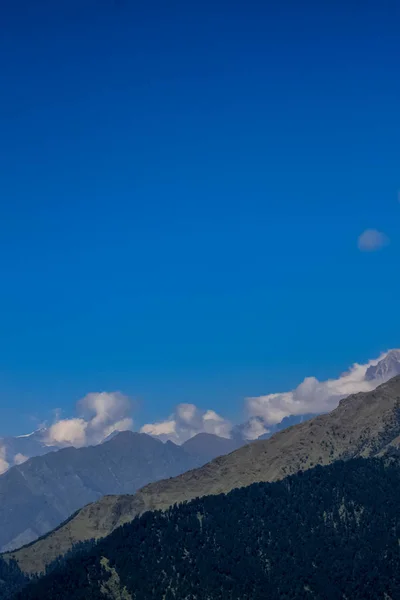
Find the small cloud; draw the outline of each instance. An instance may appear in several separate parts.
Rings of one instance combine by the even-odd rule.
[[[365,252],[372,252],[377,250],[388,245],[389,243],[389,238],[383,233],[377,230],[373,229],[367,229],[359,236],[358,241],[358,247],[360,251]]]
[[[0,475],[4,473],[8,470],[9,466],[9,464],[7,460],[6,459],[6,450],[4,446],[2,446],[4,445],[0,446]]]
[[[244,425],[242,429],[242,434],[244,439],[251,440],[258,439],[262,435],[270,431],[266,424],[262,418],[258,416],[252,416]]]
[[[141,428],[141,432],[149,435],[158,436],[162,437],[162,439],[176,439],[176,421],[171,417],[172,419],[145,425]]]
[[[174,413],[164,421],[144,425],[140,432],[159,437],[163,441],[170,440],[176,443],[180,444],[199,433],[211,433],[222,437],[229,438],[231,434],[232,426],[230,422],[219,415],[213,410],[208,410],[204,411],[192,404],[183,403],[177,406]]]
[[[46,441],[48,445],[54,445],[59,447],[68,446],[82,447],[88,445],[94,445],[101,442],[115,431],[131,430],[134,422],[130,416],[131,408],[130,399],[118,392],[102,392],[98,393],[90,393],[77,403],[78,416],[70,419],[60,419],[60,412],[56,411],[55,415],[56,419],[52,426],[47,431]]]
[[[86,445],[86,432],[88,424],[83,418],[72,418],[70,419],[63,419],[53,424],[49,429],[47,435],[47,441],[49,445],[61,446],[67,446],[71,445],[77,447],[81,447]]]
[[[21,453],[17,453],[14,457],[14,465],[20,465],[27,461],[29,457],[26,456]]]

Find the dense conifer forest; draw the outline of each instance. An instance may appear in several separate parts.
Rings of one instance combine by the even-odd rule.
[[[357,459],[299,473],[280,482],[255,484],[224,495],[204,497],[172,508],[165,512],[146,513],[87,550],[64,560],[42,579],[31,583],[20,593],[12,596],[19,600],[95,600],[107,598],[141,600],[287,600],[303,598],[331,600],[341,599],[362,600],[373,599],[396,600],[400,598],[400,512],[398,508],[400,493],[400,470],[398,460]]]
[[[6,561],[0,555],[0,600],[7,600],[13,596],[16,592],[27,584],[29,580],[20,570],[16,562],[14,561]]]

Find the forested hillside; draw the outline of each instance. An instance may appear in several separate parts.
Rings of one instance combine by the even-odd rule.
[[[91,600],[109,598],[130,600],[284,600],[304,598],[331,600],[365,600],[370,599],[395,600],[400,597],[400,512],[397,507],[400,494],[400,471],[398,458],[390,459],[356,459],[302,472],[278,482],[256,484],[221,495],[207,496],[169,509],[165,512],[149,512],[120,528],[83,555],[65,561],[49,575],[30,585],[14,598],[21,600],[36,600],[47,598],[54,600]]]
[[[10,561],[4,560],[0,555],[0,600],[7,600],[13,596],[13,594],[26,585],[29,581],[28,577],[21,572],[16,561],[12,560]]]
[[[226,456],[220,457],[200,468],[186,472],[182,475],[150,484],[139,490],[135,495],[107,496],[81,510],[66,524],[34,544],[11,553],[25,573],[40,573],[61,554],[68,552],[74,543],[107,536],[119,526],[146,512],[159,509],[164,510],[175,504],[212,494],[216,495],[259,482],[269,482],[282,479],[299,471],[352,458],[381,456],[400,444],[400,375],[371,392],[355,394],[341,401],[338,407],[330,413],[296,425],[276,434],[270,439],[256,441]]]

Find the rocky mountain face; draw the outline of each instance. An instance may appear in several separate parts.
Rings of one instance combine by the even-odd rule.
[[[169,442],[164,443],[147,435],[127,431],[116,435],[101,445],[78,449],[68,448],[30,459],[23,464],[14,467],[0,477],[0,548],[4,551],[14,549],[32,541],[56,527],[77,510],[107,494],[132,494],[145,484],[165,478],[172,477],[199,466],[221,454],[234,449],[230,441],[211,435],[194,438],[181,447]]]
[[[235,488],[247,486],[253,483],[274,481],[317,465],[327,465],[337,460],[347,460],[351,458],[379,456],[400,445],[400,377],[396,377],[371,392],[355,394],[343,400],[334,411],[286,429],[267,440],[260,440],[243,447],[228,455],[220,457],[200,468],[185,473],[177,477],[153,483],[142,488],[133,496],[108,496],[82,510],[66,524],[31,546],[20,550],[12,554],[25,572],[40,572],[60,554],[64,554],[77,542],[107,535],[120,525],[149,510],[164,509],[176,503],[211,494],[226,493]]]

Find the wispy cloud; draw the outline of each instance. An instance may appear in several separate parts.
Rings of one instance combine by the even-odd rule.
[[[390,240],[387,235],[377,230],[373,229],[367,229],[359,236],[358,241],[358,247],[360,251],[365,252],[372,252],[384,247],[388,245]]]

